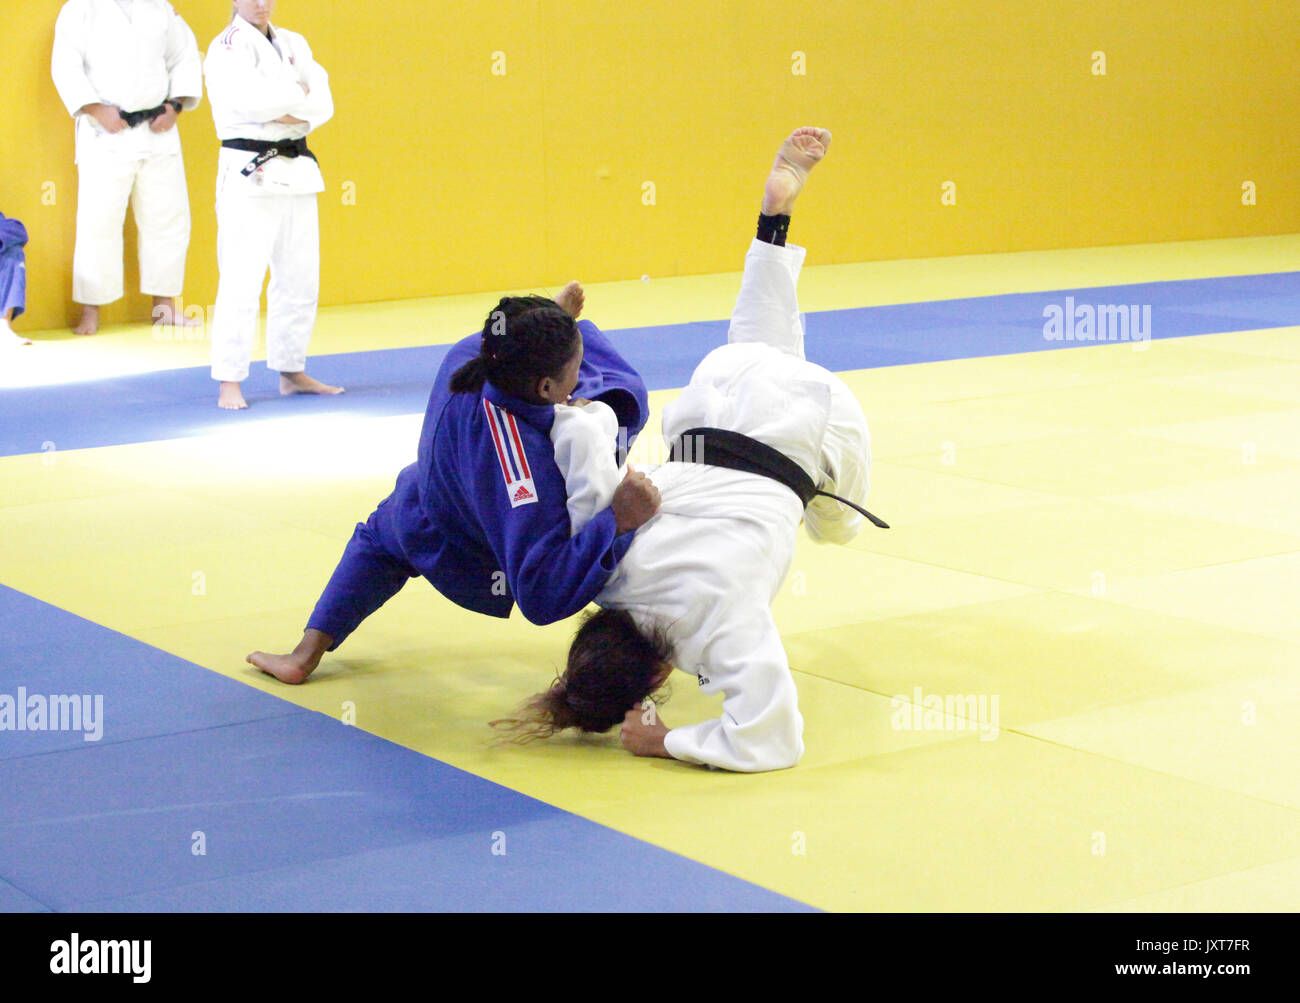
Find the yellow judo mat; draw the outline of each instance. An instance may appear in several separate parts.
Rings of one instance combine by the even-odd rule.
[[[288,419],[192,438],[0,458],[4,584],[259,689],[329,715],[354,714],[355,726],[572,812],[825,910],[1296,910],[1300,905],[1300,328],[1273,329],[1178,338],[863,370],[842,374],[865,408],[874,441],[870,508],[892,524],[839,549],[800,540],[793,571],[774,607],[798,685],[807,752],[794,770],[743,776],[625,754],[614,733],[600,738],[561,737],[527,746],[494,745],[487,723],[548,684],[563,659],[574,622],[543,628],[468,614],[416,579],[298,688],[282,686],[243,663],[247,651],[293,646],[356,521],[364,520],[414,454],[421,416]],[[806,268],[800,299],[816,310],[1083,285],[1284,271],[1300,259],[1297,237]],[[450,341],[477,326],[497,294],[339,309],[323,314],[314,353]],[[89,357],[122,372],[203,364],[205,344],[161,342],[146,328],[120,328],[90,342],[37,334],[36,357],[4,360],[10,385],[59,381]],[[588,287],[587,314],[605,329],[727,316],[739,274]],[[663,716],[670,726],[716,715],[720,705],[678,673]],[[641,451],[674,391],[661,391]]]

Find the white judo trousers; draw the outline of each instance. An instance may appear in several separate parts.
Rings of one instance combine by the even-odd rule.
[[[114,302],[124,295],[124,226],[128,204],[133,208],[138,234],[140,292],[155,297],[178,297],[183,291],[186,260],[191,231],[191,219],[183,157],[178,153],[127,159],[115,150],[98,151],[78,158],[78,195],[73,272],[73,300],[81,305],[100,306]],[[149,130],[146,123],[135,128]]]
[[[220,160],[227,176],[221,179],[217,200],[219,285],[211,331],[211,363],[213,380],[239,382],[247,378],[257,330],[262,285],[269,268],[270,280],[267,292],[267,366],[271,371],[294,374],[305,369],[308,348],[317,313],[319,294],[320,250],[317,195],[309,194],[265,196],[249,193],[238,172],[252,155],[223,149]]]
[[[807,253],[805,248],[791,245],[779,247],[755,239],[747,255],[742,286],[729,324],[728,344],[766,344],[805,362],[804,327],[797,296],[798,279]],[[865,416],[855,396],[839,377],[819,366],[797,366],[797,378],[823,383],[831,393],[825,433],[815,457],[791,455],[813,478],[817,488],[862,504],[869,492],[870,436]],[[863,516],[835,500],[819,496],[805,510],[805,530],[817,542],[846,543],[862,530]],[[692,380],[713,378],[704,362]],[[766,442],[761,433],[745,433]],[[664,434],[670,435],[666,416]]]
[[[672,728],[665,737],[665,749],[678,760],[750,773],[792,767],[803,756],[803,728],[794,681],[770,606],[791,570],[799,521],[813,540],[843,543],[854,537],[865,521],[857,512],[829,498],[804,507],[791,488],[760,475],[689,462],[671,462],[645,470],[661,493],[661,510],[641,528],[596,600],[601,607],[626,610],[643,631],[662,630],[672,647],[674,667],[697,677],[702,692],[723,694],[723,715],[714,720]],[[713,350],[697,367],[687,388],[664,409],[663,434],[667,444],[695,426],[738,431],[776,449],[800,465],[820,488],[864,505],[869,484],[870,438],[861,407],[839,377],[803,358],[804,331],[795,294],[805,249],[755,241],[750,248],[726,346]],[[618,422],[602,403],[558,408],[552,432],[556,461],[564,474],[574,532],[610,503],[621,477],[607,446]]]
[[[78,194],[73,272],[73,299],[80,304],[99,306],[116,301],[124,295],[123,230],[128,204],[133,208],[139,234],[140,291],[159,298],[181,295],[192,221],[178,129],[155,134],[148,122],[111,134],[79,110],[89,104],[108,104],[126,112],[153,109],[167,100],[179,100],[187,111],[197,106],[202,93],[201,62],[193,33],[171,6],[162,0],[69,0],[58,14],[51,66],[56,89],[76,124],[76,161],[78,168]]]

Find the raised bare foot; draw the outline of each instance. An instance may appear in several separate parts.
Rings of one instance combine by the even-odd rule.
[[[174,298],[160,297],[154,297],[152,315],[154,326],[161,326],[197,327],[201,322],[198,318],[188,316],[183,311],[178,311],[176,302]]]
[[[86,336],[96,334],[99,326],[99,308],[95,306],[83,305],[80,321],[74,329],[74,334]]]
[[[241,386],[239,382],[222,381],[220,384],[218,406],[223,409],[232,410],[246,409],[248,405],[242,394]]]
[[[826,155],[831,139],[830,130],[813,127],[804,127],[795,130],[784,142],[779,150],[767,181],[761,210],[764,215],[788,214],[807,179],[809,172]]]
[[[280,373],[280,394],[285,395],[300,393],[331,395],[344,393],[344,388],[325,384],[318,381],[302,372],[296,373]]]
[[[255,651],[247,656],[246,661],[282,682],[292,685],[298,685],[304,682],[315,668],[306,657],[293,654],[270,654],[259,651]]]
[[[557,304],[576,320],[580,315],[585,304],[585,294],[582,286],[576,279],[567,284],[564,288],[555,298]]]

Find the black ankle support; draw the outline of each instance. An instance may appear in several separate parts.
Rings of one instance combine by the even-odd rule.
[[[756,239],[779,246],[784,246],[791,218],[789,214],[777,215],[765,215],[760,213]]]

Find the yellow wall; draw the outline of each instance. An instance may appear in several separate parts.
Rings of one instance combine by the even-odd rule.
[[[761,179],[777,143],[794,124],[825,124],[836,132],[832,154],[800,206],[792,240],[808,239],[815,263],[1296,232],[1300,229],[1300,147],[1292,141],[1300,114],[1300,21],[1291,4],[1273,0],[1063,3],[1038,0],[817,0],[778,3],[765,0],[391,0],[363,3],[281,0],[275,20],[305,34],[331,76],[338,116],[312,138],[329,186],[321,197],[324,304],[358,302],[499,288],[553,287],[572,276],[592,280],[733,270],[755,217]],[[60,0],[2,0],[0,210],[24,220],[30,229],[28,330],[68,322],[76,191],[72,128],[49,79],[49,51]],[[211,304],[217,283],[212,192],[217,148],[207,104],[181,117],[195,226],[188,263],[186,304]],[[226,0],[174,0],[205,48],[229,18]],[[106,310],[105,322],[148,319],[149,303],[137,294]],[[1242,206],[1242,182],[1255,182],[1258,205]],[[940,204],[942,182],[955,182],[957,205]],[[1106,76],[1092,73],[1095,50],[1105,51]],[[795,51],[806,54],[806,76],[792,73]],[[491,73],[496,52],[505,53],[505,76]],[[42,204],[43,183],[54,182],[54,205]],[[655,205],[642,204],[646,181],[655,184]],[[344,204],[344,183],[355,184],[356,205]],[[128,253],[128,288],[138,280]]]

